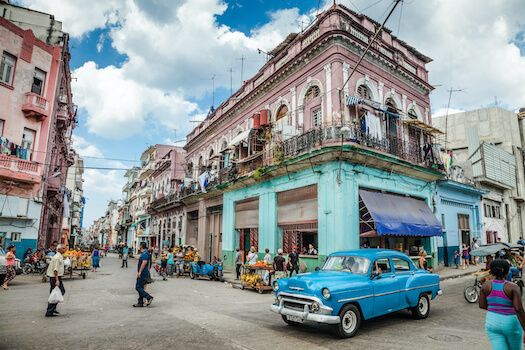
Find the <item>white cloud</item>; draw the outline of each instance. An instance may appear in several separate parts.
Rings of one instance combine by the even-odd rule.
[[[165,93],[159,89],[146,87],[126,77],[123,70],[110,65],[100,70],[94,62],[86,62],[83,66],[75,70],[74,74],[77,80],[72,82],[72,86],[75,96],[75,102],[88,111],[87,124],[89,132],[106,138],[123,139],[142,132],[147,128],[162,126],[172,128],[181,126],[186,130],[190,129],[186,121],[189,114],[194,113],[198,108],[196,104],[185,101],[182,96],[175,92]]]
[[[72,141],[73,149],[82,157],[103,157],[102,152],[94,145],[88,142],[83,138],[77,135],[73,134],[72,137]]]
[[[19,0],[20,5],[29,8],[54,15],[57,20],[63,22],[63,29],[69,33],[73,37],[81,37],[85,34],[93,30],[116,24],[119,17],[118,12],[124,1],[119,0],[109,0],[89,1],[75,0],[77,1],[65,0]]]
[[[461,109],[449,108],[450,109],[444,108],[438,108],[433,111],[432,118],[437,117],[443,116],[447,115],[447,109],[448,111],[448,115],[465,112],[466,110]]]
[[[401,3],[387,23],[386,27],[392,30],[394,34],[427,56],[431,57],[434,61],[428,64],[430,84],[441,85],[431,95],[431,102],[434,109],[446,108],[450,94],[445,89],[456,88],[465,89],[466,93],[453,93],[450,106],[454,108],[470,110],[493,104],[496,95],[500,105],[512,110],[525,104],[525,58],[514,43],[516,36],[523,38],[525,11],[522,0],[495,0],[485,1],[482,6],[477,0],[432,0]],[[383,2],[364,12],[377,20],[391,3]],[[360,10],[370,5],[368,0],[351,0]],[[342,0],[351,10],[356,8],[347,0]],[[401,6],[403,10],[399,34],[398,29]],[[523,45],[523,39],[516,40]]]

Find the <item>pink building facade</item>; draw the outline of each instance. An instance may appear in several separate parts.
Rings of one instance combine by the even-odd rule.
[[[151,215],[151,234],[156,235],[156,241],[160,244],[171,246],[182,244],[184,241],[185,216],[183,207],[180,201],[180,192],[183,182],[185,174],[185,150],[181,147],[162,145],[156,145],[156,161],[155,170],[152,175],[152,183],[153,187],[151,204],[148,211]]]
[[[38,239],[41,246],[60,238],[60,228],[62,220],[63,194],[60,189],[65,185],[67,170],[72,160],[68,142],[74,125],[75,112],[71,100],[69,67],[68,37],[65,33],[63,46],[51,46],[37,38],[30,29],[24,30],[0,17],[0,53],[2,57],[0,68],[0,121],[2,141],[2,153],[0,157],[0,196],[6,204],[0,216],[0,223],[4,244],[12,243],[17,245],[17,254],[29,247],[36,248]]]
[[[270,183],[286,182],[288,187],[294,182],[293,174],[309,168],[311,173],[318,164],[332,164],[336,169],[337,183],[341,183],[341,158],[350,167],[360,164],[423,181],[432,181],[442,177],[439,159],[428,157],[427,149],[435,148],[435,138],[439,131],[431,126],[428,74],[426,66],[431,60],[384,29],[354,73],[348,78],[380,24],[343,6],[337,5],[319,15],[311,26],[299,34],[290,34],[283,43],[270,52],[271,59],[235,93],[187,136],[186,183],[192,184],[182,192],[187,214],[187,234],[196,236],[198,249],[204,257],[221,256],[224,242],[228,244],[227,251],[234,251],[235,246],[263,248],[258,242],[263,227],[272,252],[277,248],[290,246],[295,240],[283,238],[282,227],[289,228],[292,235],[299,235],[301,229],[317,237],[318,222],[317,209],[312,209],[312,218],[303,217],[301,222],[284,222],[282,226],[274,223],[275,199],[264,202],[231,204],[231,198],[247,198],[245,194],[270,192],[271,199],[279,190]],[[286,195],[290,198],[305,198],[313,203],[313,187],[307,187],[300,193]],[[316,192],[320,202],[322,185],[318,183]],[[205,179],[207,186],[203,192],[199,179]],[[243,218],[251,222],[235,221],[234,217]],[[358,236],[349,247],[360,242]],[[348,195],[358,196],[354,190]],[[260,219],[268,216],[270,221]],[[234,192],[246,193],[238,196]]]

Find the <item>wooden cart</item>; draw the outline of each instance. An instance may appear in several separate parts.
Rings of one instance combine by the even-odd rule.
[[[274,289],[271,287],[272,273],[270,273],[274,270],[273,266],[258,266],[242,265],[242,274],[247,274],[252,270],[259,275],[259,281],[258,285],[252,286],[246,283],[241,281],[240,286],[241,289],[250,288],[258,291],[259,294],[261,294],[265,291],[271,291]],[[267,270],[270,274],[269,276],[268,285],[263,282]]]

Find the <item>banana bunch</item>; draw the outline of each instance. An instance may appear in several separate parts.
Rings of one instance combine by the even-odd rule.
[[[241,281],[251,286],[251,287],[255,287],[258,282],[259,282],[260,278],[260,276],[256,273],[246,273],[248,274],[243,274],[241,277]]]

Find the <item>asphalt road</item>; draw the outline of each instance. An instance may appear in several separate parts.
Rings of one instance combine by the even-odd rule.
[[[163,349],[169,348],[214,349],[345,349],[349,348],[400,349],[490,349],[490,342],[484,330],[485,311],[463,300],[463,288],[473,281],[473,277],[464,277],[445,281],[440,284],[444,294],[431,302],[430,317],[424,320],[414,320],[407,310],[364,322],[355,338],[342,340],[335,336],[330,327],[313,324],[305,324],[298,327],[287,326],[278,315],[268,311],[274,298],[272,294],[261,295],[253,291],[234,289],[227,283],[211,282],[207,280],[175,279],[164,281],[159,279],[147,289],[155,297],[152,306],[142,308],[132,308],[137,298],[135,290],[136,260],[130,260],[130,268],[122,269],[116,254],[102,259],[102,266],[97,273],[90,272],[85,280],[78,277],[65,279],[65,302],[58,306],[61,316],[53,318],[44,318],[50,284],[43,284],[38,276],[17,276],[8,291],[0,290],[0,349]]]

